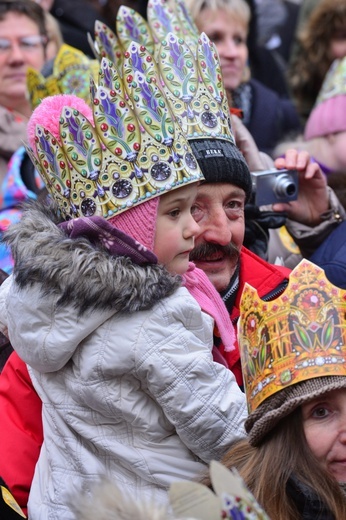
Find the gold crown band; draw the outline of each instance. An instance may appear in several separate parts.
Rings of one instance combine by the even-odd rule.
[[[267,398],[286,387],[316,377],[346,375],[346,291],[331,284],[326,277],[323,270],[307,260],[302,260],[298,266],[291,272],[286,290],[275,300],[267,302],[260,299],[255,289],[246,283],[243,291],[240,309],[240,319],[238,325],[238,335],[244,379],[249,410],[250,414]]]

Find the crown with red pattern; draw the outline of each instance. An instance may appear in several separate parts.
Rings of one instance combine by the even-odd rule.
[[[288,286],[280,296],[271,301],[263,301],[254,288],[246,283],[242,294],[238,327],[238,337],[241,354],[241,360],[249,411],[251,413],[268,397],[291,385],[317,377],[328,376],[346,376],[346,291],[335,286],[327,279],[323,270],[307,260],[302,260],[290,274]]]

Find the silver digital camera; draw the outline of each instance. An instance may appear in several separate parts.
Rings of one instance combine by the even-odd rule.
[[[298,195],[298,172],[295,170],[280,169],[282,170],[272,169],[271,170],[251,172],[253,196],[255,206],[262,206],[292,201],[297,199]]]

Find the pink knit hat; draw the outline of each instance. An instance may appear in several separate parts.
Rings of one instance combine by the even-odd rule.
[[[341,60],[335,60],[329,70],[327,74],[316,102],[316,104],[310,115],[306,124],[304,136],[305,140],[309,140],[318,137],[324,136],[335,133],[346,131],[346,57]]]
[[[108,222],[117,228],[133,238],[142,244],[151,251],[153,252],[156,226],[157,213],[159,201],[159,197],[151,199],[120,214],[109,219]]]

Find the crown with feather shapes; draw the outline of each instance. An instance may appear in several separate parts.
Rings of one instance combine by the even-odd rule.
[[[90,91],[89,84],[91,75],[96,80],[98,76],[99,68],[99,63],[97,59],[92,60],[79,50],[66,44],[63,44],[54,58],[52,72],[49,76],[45,77],[38,71],[32,68],[28,68],[27,75],[27,85],[32,109],[35,109],[45,97],[64,93],[73,94],[90,103]]]
[[[175,482],[170,486],[169,495],[170,503],[175,517],[203,520],[230,519],[249,520],[270,520],[265,512],[248,489],[239,474],[235,469],[228,469],[220,463],[212,460],[209,467],[210,478],[213,491],[207,487],[197,482]]]
[[[47,114],[42,112],[42,124],[37,115],[38,107],[31,118],[35,121],[34,138],[28,153],[44,181],[48,190],[66,218],[98,215],[107,219],[166,192],[202,179],[202,174],[181,128],[175,122],[165,95],[158,87],[159,80],[153,73],[149,76],[131,66],[131,60],[127,61],[127,72],[132,75],[131,90],[125,86],[119,73],[108,60],[102,59],[99,85],[92,84],[92,114],[88,114],[88,105],[82,110],[76,106],[65,106],[62,98],[58,114],[60,118],[58,132],[54,136],[45,125]],[[55,97],[44,100],[40,106],[51,101]]]
[[[189,139],[209,138],[224,139],[235,143],[231,125],[230,114],[226,93],[224,88],[219,60],[215,46],[204,33],[199,34],[184,3],[180,1],[173,6],[162,0],[149,0],[147,11],[148,23],[132,9],[122,6],[117,15],[116,26],[118,37],[108,28],[99,22],[95,23],[95,41],[99,56],[106,56],[115,63],[123,63],[128,57],[134,42],[138,44],[138,49],[147,50],[153,58],[150,70],[155,66],[160,78],[160,86],[164,92],[176,119],[182,128],[185,136]],[[141,57],[137,51],[132,56],[132,67],[141,71],[148,70],[144,54]],[[126,66],[122,67],[128,87],[130,88],[131,79]]]
[[[241,354],[242,367],[249,411],[254,411],[265,399],[289,386],[312,378],[326,376],[346,376],[346,291],[335,286],[328,281],[323,270],[307,260],[302,260],[290,274],[287,288],[279,297],[272,301],[262,301],[254,288],[246,283],[242,294],[238,327],[238,337]]]
[[[323,84],[316,101],[316,106],[325,101],[331,98],[342,95],[346,95],[346,57],[342,58],[344,59],[335,60],[330,67],[324,80]]]

